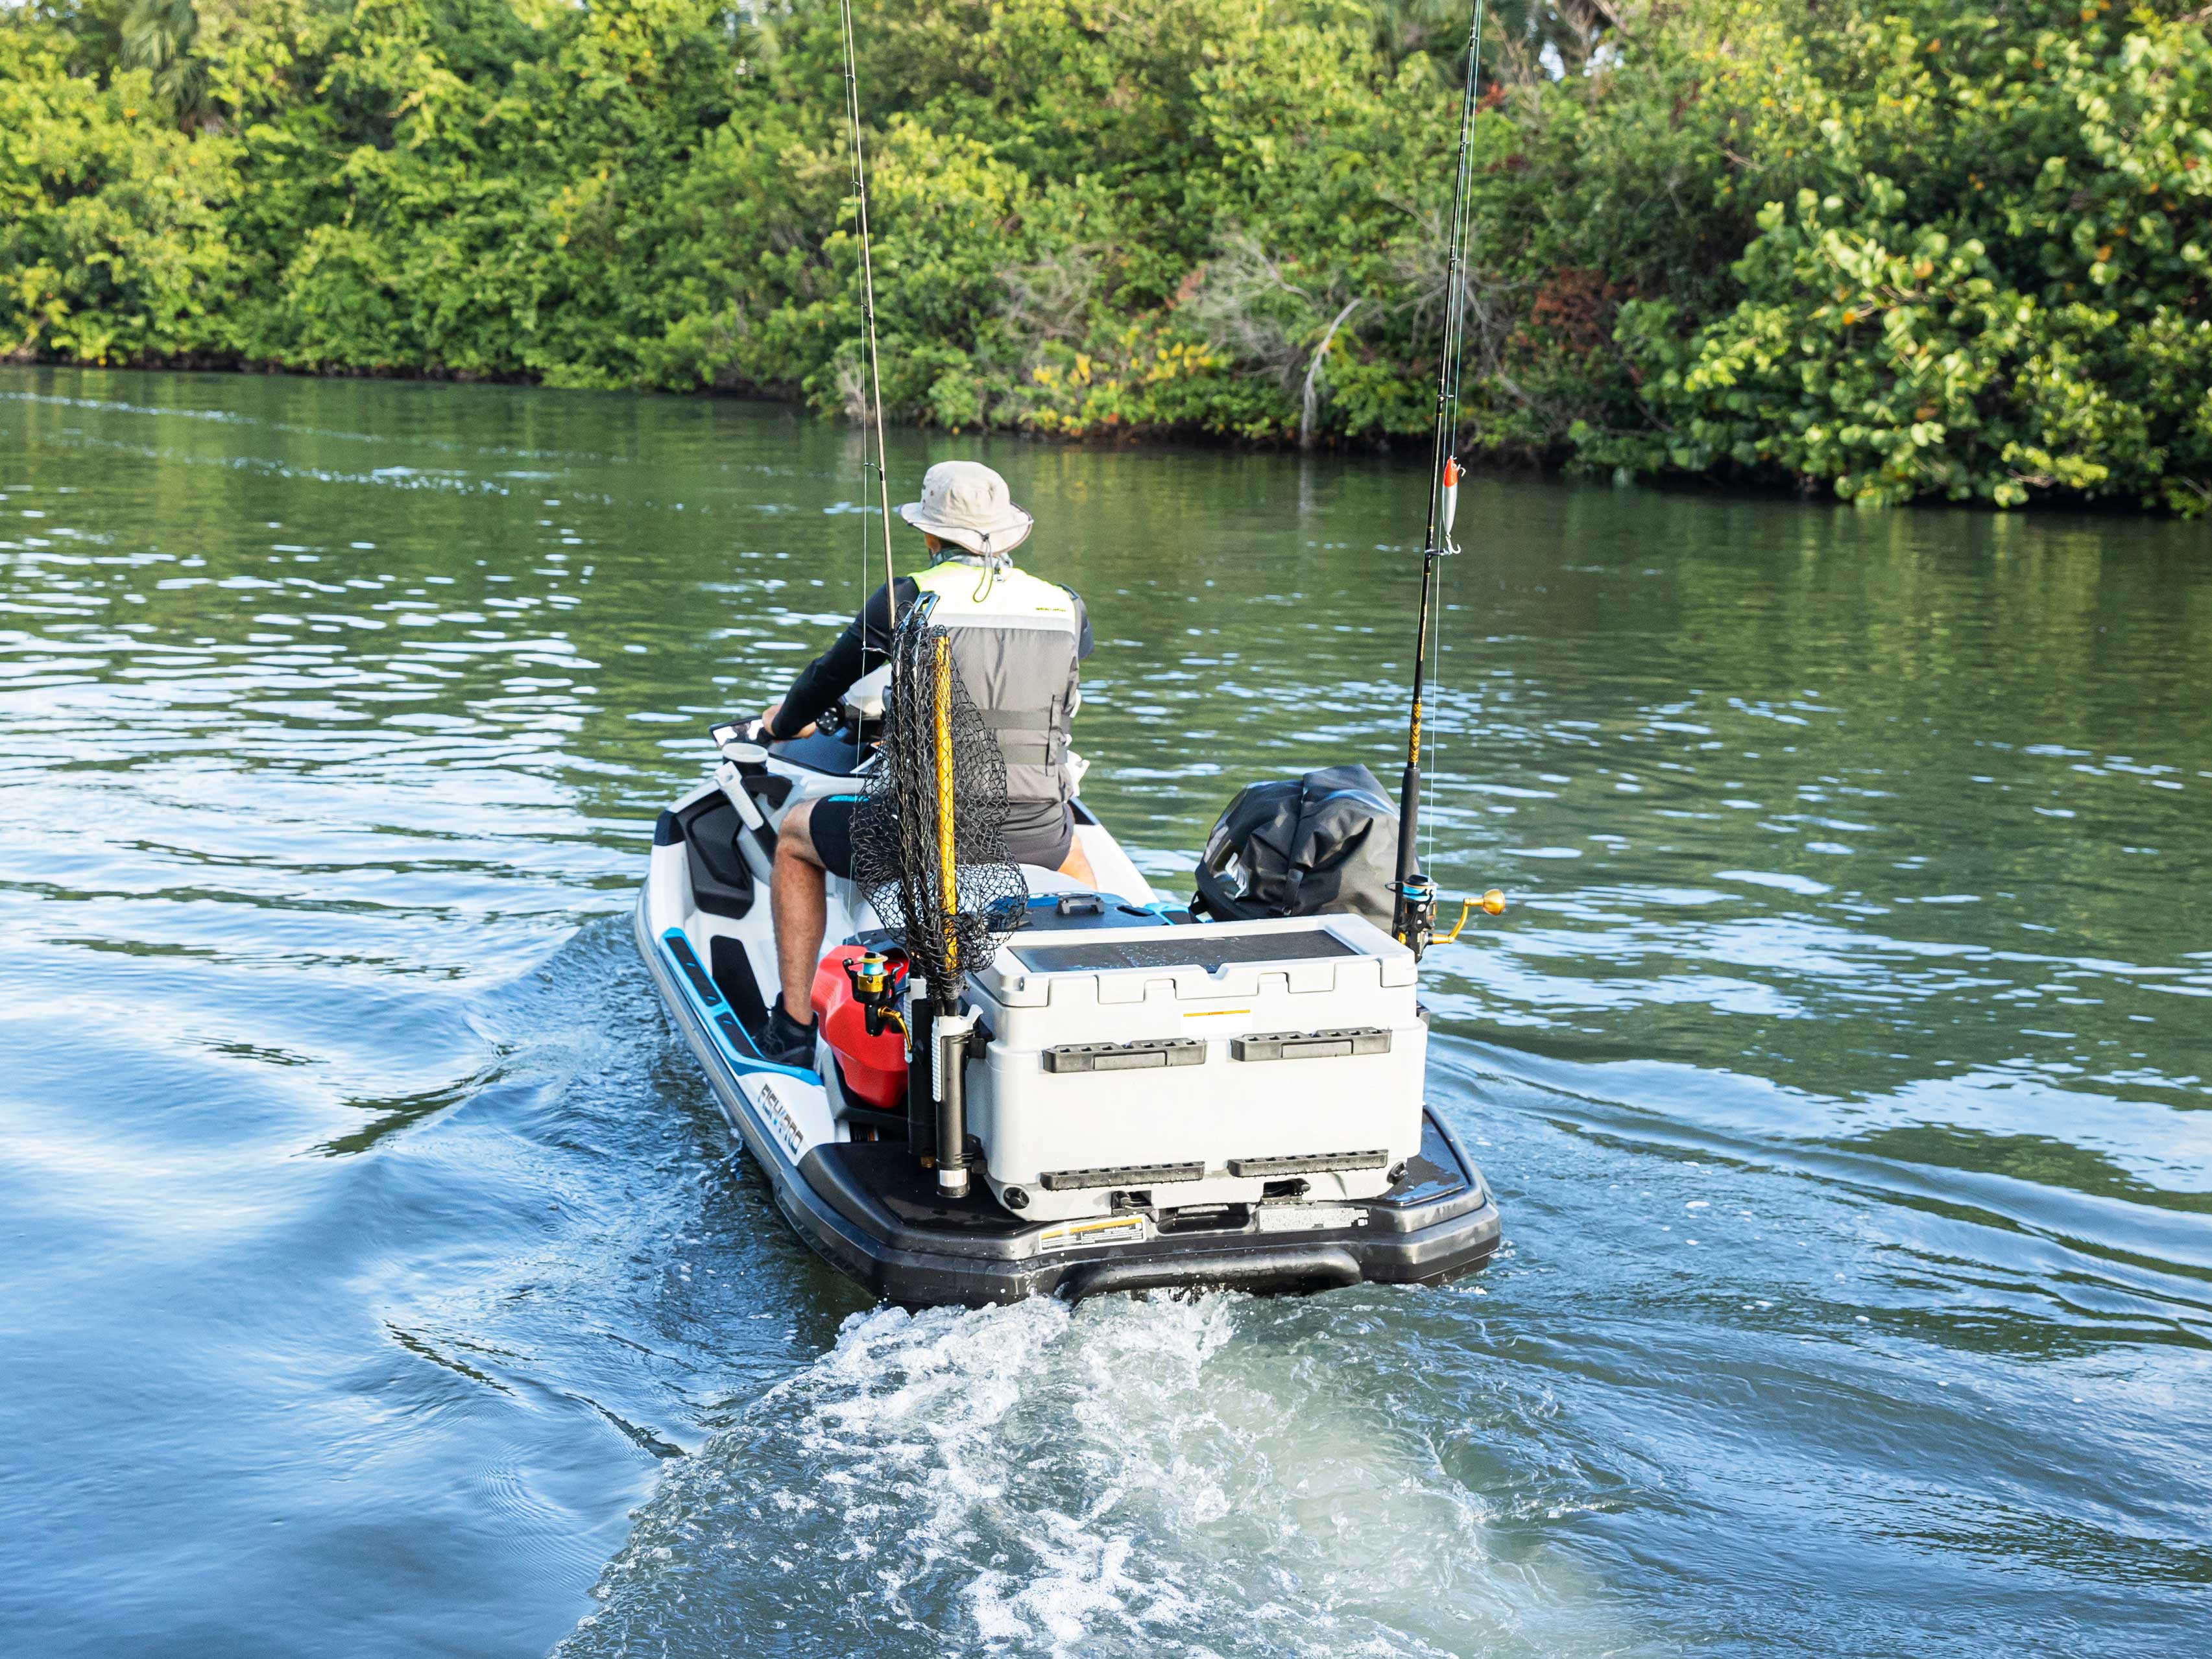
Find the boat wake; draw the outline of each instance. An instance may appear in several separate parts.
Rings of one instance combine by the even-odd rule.
[[[1587,1607],[1562,1632],[1544,1613],[1562,1598],[1559,1576],[1491,1559],[1484,1501],[1444,1471],[1427,1436],[1378,1400],[1371,1371],[1344,1364],[1343,1327],[1397,1318],[1401,1292],[1366,1290],[1318,1303],[1265,1303],[1236,1296],[1129,1300],[855,1314],[822,1359],[757,1400],[738,1425],[671,1470],[594,1592],[603,1604],[557,1651],[562,1659],[627,1653],[922,1653],[1435,1655],[1440,1652],[1606,1650]]]

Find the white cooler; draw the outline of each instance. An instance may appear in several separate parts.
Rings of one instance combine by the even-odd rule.
[[[1252,922],[1025,928],[1013,935],[968,992],[991,1035],[985,1061],[969,1069],[969,1131],[981,1140],[994,1194],[1024,1218],[1044,1220],[1138,1209],[1376,1198],[1421,1145],[1425,1028],[1416,1006],[1416,963],[1411,952],[1361,916],[1331,915]]]

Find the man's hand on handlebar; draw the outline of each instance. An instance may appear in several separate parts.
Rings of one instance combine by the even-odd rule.
[[[769,733],[774,729],[774,723],[782,707],[781,700],[765,707],[759,718],[758,739],[763,742],[774,741],[786,741],[805,738],[815,734],[817,726],[811,723],[797,732],[785,734],[771,739]]]

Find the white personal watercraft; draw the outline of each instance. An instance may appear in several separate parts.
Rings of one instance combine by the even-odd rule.
[[[1024,866],[1029,896],[1018,926],[965,989],[974,1027],[957,1060],[966,1194],[952,1197],[937,1145],[945,1109],[928,1056],[939,1040],[897,1030],[899,955],[856,883],[830,878],[828,945],[814,988],[818,1049],[811,1069],[769,1064],[754,1048],[778,985],[768,883],[777,823],[796,801],[853,788],[876,757],[841,732],[763,746],[723,726],[714,777],[660,814],[635,926],[644,961],[726,1114],[793,1226],[816,1250],[879,1297],[902,1304],[970,1304],[1183,1285],[1303,1291],[1369,1281],[1435,1284],[1479,1267],[1497,1246],[1499,1217],[1479,1170],[1423,1098],[1426,1033],[1413,951],[1355,913],[1222,921],[1162,902],[1102,823],[1077,801],[1077,833],[1097,885]],[[880,708],[856,687],[845,733]]]
[[[1457,392],[1464,334],[1466,236],[1481,11],[1470,19],[1404,772],[1395,812],[1364,766],[1245,789],[1208,841],[1192,908],[1165,904],[1079,798],[1072,810],[1095,884],[1008,862],[989,824],[1008,787],[1003,756],[981,726],[962,737],[963,687],[926,595],[914,599],[884,671],[848,691],[840,730],[762,746],[750,732],[719,726],[714,778],[661,813],[635,925],[644,960],[738,1133],[801,1237],[877,1295],[901,1304],[976,1303],[1179,1285],[1306,1291],[1368,1281],[1435,1284],[1480,1266],[1497,1247],[1500,1219],[1480,1174],[1423,1098],[1427,1026],[1416,995],[1419,957],[1433,939],[1438,889],[1417,860],[1421,749],[1438,560],[1455,550]],[[827,949],[811,987],[817,1034],[811,1066],[771,1064],[757,1045],[780,981],[768,889],[778,823],[796,801],[846,791],[871,772],[860,814],[877,807],[866,884],[829,878]],[[844,38],[886,606],[896,590],[854,48],[848,12]]]

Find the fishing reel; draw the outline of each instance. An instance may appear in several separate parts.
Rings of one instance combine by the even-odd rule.
[[[862,1010],[865,1030],[875,1037],[890,1030],[907,1036],[909,1027],[899,1004],[908,965],[902,954],[869,951],[846,959],[843,965],[855,1001]]]
[[[1425,875],[1417,874],[1393,887],[1398,901],[1398,918],[1394,932],[1398,939],[1413,950],[1417,958],[1433,943],[1455,943],[1476,908],[1492,917],[1504,914],[1507,905],[1503,890],[1494,888],[1462,900],[1461,911],[1450,932],[1440,936],[1435,932],[1438,893],[1435,880]]]

